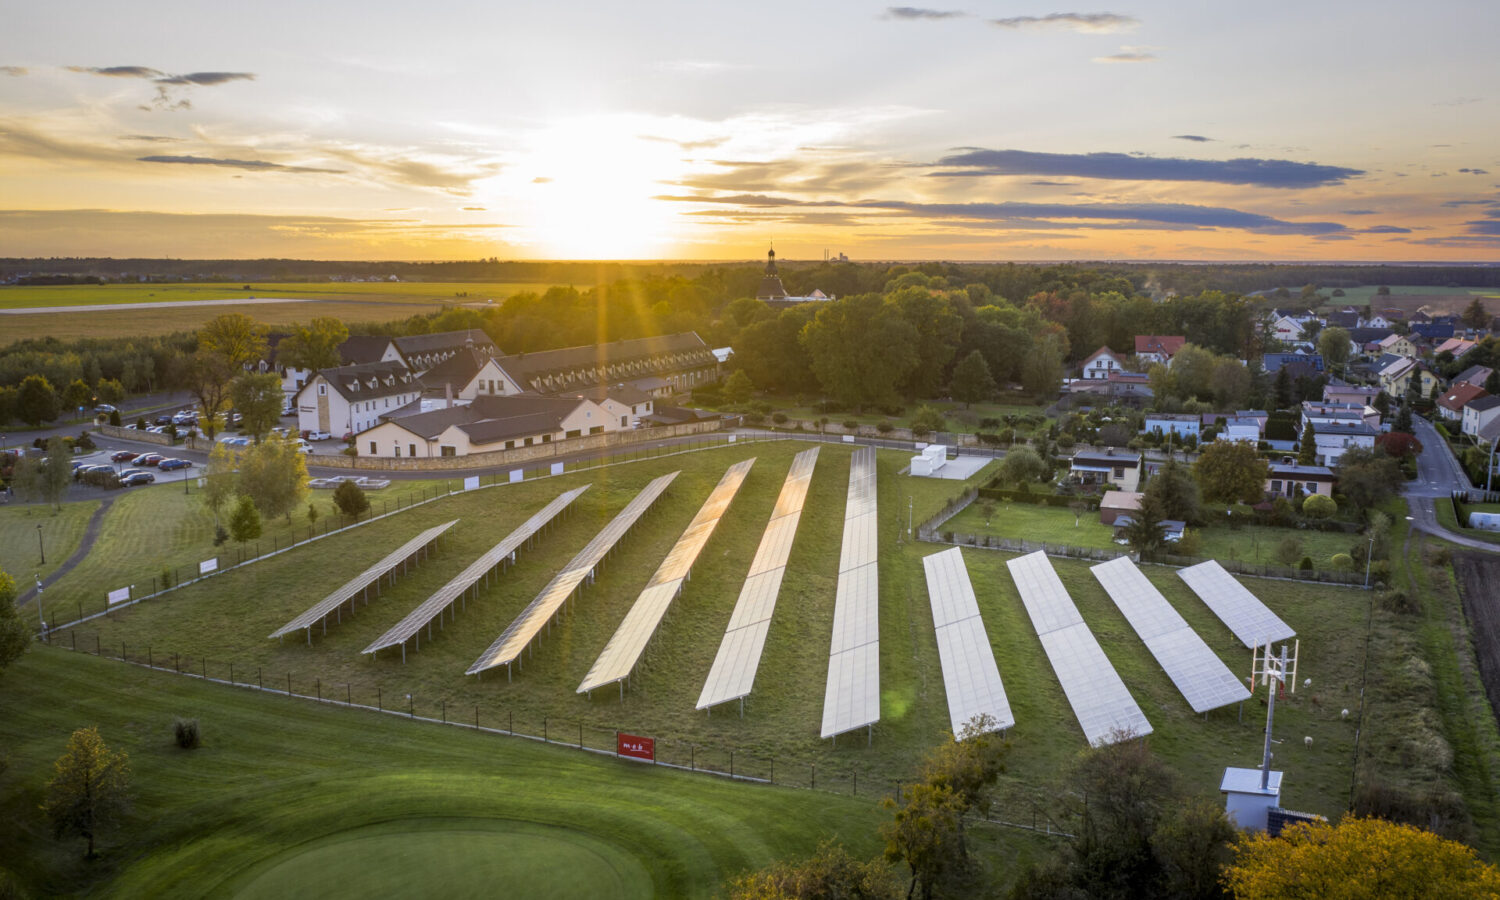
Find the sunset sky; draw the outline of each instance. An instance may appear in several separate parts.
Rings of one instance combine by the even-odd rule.
[[[820,259],[826,250],[859,259],[1203,259],[1500,260],[1500,4],[1481,0],[1219,3],[1146,2],[1079,7],[988,0],[923,8],[853,2],[671,3],[264,2],[240,4],[7,1],[0,33],[0,256],[401,258],[757,258],[774,239],[779,256]]]

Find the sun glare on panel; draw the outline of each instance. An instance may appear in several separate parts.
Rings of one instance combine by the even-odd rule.
[[[669,255],[675,245],[674,211],[669,203],[651,199],[664,190],[659,182],[679,177],[686,169],[679,150],[672,144],[643,139],[625,123],[597,120],[561,124],[542,132],[523,164],[528,182],[524,187],[526,220],[522,225],[539,252],[553,258],[588,259],[654,258]]]

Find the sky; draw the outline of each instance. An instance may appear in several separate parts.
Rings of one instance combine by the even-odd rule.
[[[242,4],[0,1],[0,256],[384,259],[756,259],[773,243],[781,258],[1056,260],[1068,259],[1497,261],[1500,251],[1500,2],[1103,2],[984,0],[919,7],[857,2],[409,2],[328,0]]]

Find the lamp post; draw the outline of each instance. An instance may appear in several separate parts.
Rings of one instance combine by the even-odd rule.
[[[42,640],[46,640],[47,632],[47,628],[44,616],[42,600],[43,600],[43,586],[40,578],[39,573],[34,573],[34,577],[36,585],[36,597]]]
[[[914,495],[909,495],[909,506],[908,529],[908,536],[910,537],[912,533],[914,499]]]
[[[45,554],[43,540],[42,526],[39,522],[36,526],[38,535],[40,562],[41,565],[45,565]]]
[[[1371,564],[1373,556],[1373,547],[1375,536],[1372,528],[1369,540],[1369,545],[1367,551],[1367,563],[1364,583],[1364,587],[1368,590],[1371,568]],[[1408,521],[1412,517],[1407,517]]]

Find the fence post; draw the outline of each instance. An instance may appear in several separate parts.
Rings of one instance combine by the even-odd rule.
[[[291,697],[292,693],[292,677],[289,671],[287,674],[287,696]]]
[[[378,710],[383,712],[383,700],[381,688],[377,685],[377,704]]]

